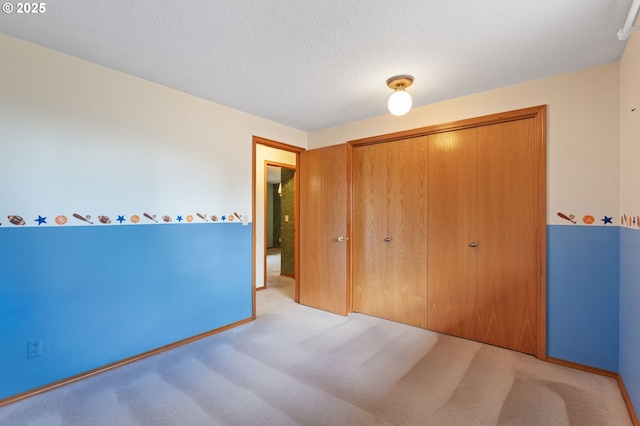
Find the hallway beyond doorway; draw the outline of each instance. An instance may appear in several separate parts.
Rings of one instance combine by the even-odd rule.
[[[267,288],[276,290],[293,300],[295,291],[295,282],[293,278],[280,275],[281,249],[276,247],[276,248],[267,248],[266,265],[266,284]]]

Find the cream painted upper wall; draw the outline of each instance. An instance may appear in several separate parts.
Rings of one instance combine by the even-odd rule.
[[[58,213],[70,217],[71,213],[115,216],[146,212],[162,215],[192,214],[221,215],[236,212],[250,215],[252,204],[252,135],[258,136],[301,147],[306,147],[306,133],[82,60],[0,34],[1,67],[0,75],[0,217],[16,214],[25,218],[27,225],[34,226],[33,217],[49,216],[48,225]],[[68,224],[83,225],[80,221],[71,220]]]
[[[640,227],[640,89],[640,32],[634,32],[628,41],[620,63],[620,138],[621,150],[620,155],[621,169],[620,173],[621,177],[620,191],[621,195],[621,214],[628,216],[636,217],[636,224],[631,223],[626,225],[636,228]]]
[[[100,66],[5,36],[0,35],[3,64],[0,71],[0,217],[20,213],[33,226],[33,217],[72,212],[112,215],[148,211],[161,215],[201,211],[207,214],[251,213],[251,138],[255,135],[297,146],[314,148],[336,144],[355,139],[543,104],[548,104],[548,223],[567,223],[555,213],[614,217],[619,223],[620,114],[620,70],[628,86],[637,68],[628,67],[621,71],[618,62],[416,108],[404,117],[382,116],[308,134]],[[623,194],[631,194],[637,178],[631,159],[636,157],[634,145],[626,142],[623,153]],[[625,54],[626,62],[636,63],[638,34],[633,34]],[[624,141],[637,140],[635,136],[623,125]],[[417,81],[411,90],[419,90]]]
[[[604,224],[601,220],[605,215],[614,219],[613,223],[618,224],[619,198],[619,68],[617,62],[575,72],[502,88],[415,108],[403,117],[395,117],[390,114],[309,133],[308,142],[309,149],[342,143],[351,140],[465,119],[544,104],[548,105],[547,170],[547,221],[551,224],[571,224],[557,216],[558,212],[575,215],[579,223],[584,215],[594,215],[597,224]],[[411,90],[420,90],[420,82],[416,81]]]

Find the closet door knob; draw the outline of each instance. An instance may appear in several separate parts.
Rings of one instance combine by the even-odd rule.
[[[384,241],[388,243],[389,241],[390,243],[391,239],[390,237],[386,237]]]
[[[348,241],[348,237],[340,236],[337,239],[338,242],[344,242]]]
[[[476,242],[472,242],[468,245],[473,248],[474,248],[478,246],[478,243]]]

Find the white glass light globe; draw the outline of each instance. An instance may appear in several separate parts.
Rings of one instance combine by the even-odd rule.
[[[412,106],[412,98],[406,91],[402,90],[397,90],[389,97],[388,104],[388,108],[391,114],[396,116],[400,116],[404,115],[408,113]]]

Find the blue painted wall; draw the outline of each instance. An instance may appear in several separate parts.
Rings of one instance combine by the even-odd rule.
[[[547,230],[548,271],[547,318],[547,350],[548,356],[615,372],[618,371],[619,331],[620,226],[580,226],[548,225]]]
[[[155,225],[0,228],[0,395],[0,399],[251,317],[252,311],[251,264],[251,227],[238,224],[172,224]],[[640,231],[617,227],[548,225],[548,356],[621,373],[637,407],[640,394],[640,364],[636,361],[640,346],[640,317],[634,307],[640,305],[640,262],[636,259],[640,249]],[[27,359],[27,340],[43,339],[44,356]]]
[[[155,225],[0,228],[0,399],[62,379],[251,317],[252,313],[252,279],[251,226],[224,224],[187,224]],[[42,339],[44,355],[27,359],[27,340]]]
[[[640,230],[625,228],[621,228],[620,285],[620,358],[619,362],[620,372],[626,388],[636,410],[640,409],[640,311],[637,307],[640,307]]]

